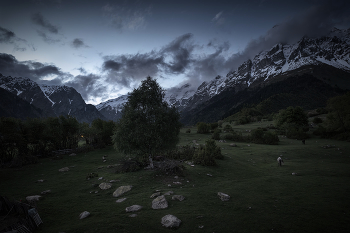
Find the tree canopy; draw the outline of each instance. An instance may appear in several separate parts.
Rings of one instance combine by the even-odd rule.
[[[157,152],[164,150],[170,149],[175,147],[179,140],[179,134],[181,125],[179,121],[180,115],[175,107],[171,107],[164,99],[164,91],[159,85],[156,80],[150,77],[147,77],[138,88],[134,89],[128,96],[128,100],[125,104],[122,111],[122,116],[117,123],[117,125],[112,138],[115,148],[127,154],[135,153],[138,154],[146,154],[152,157]]]

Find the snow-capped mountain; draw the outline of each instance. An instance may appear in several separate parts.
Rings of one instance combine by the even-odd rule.
[[[7,90],[33,105],[34,106],[43,110],[43,116],[51,116],[70,115],[75,117],[79,121],[90,122],[94,119],[98,118],[105,119],[92,104],[86,104],[81,96],[74,88],[66,86],[54,85],[52,86],[39,84],[27,78],[19,78],[5,77],[1,75],[0,78],[0,87]]]
[[[101,104],[96,105],[97,110],[103,115],[106,119],[115,121],[121,117],[121,111],[123,107],[123,105],[128,99],[128,95],[123,95],[115,99],[111,99],[105,102],[99,103]]]
[[[203,82],[198,88],[194,95],[189,98],[186,106],[184,106],[185,111],[194,108],[200,104],[228,89],[239,91],[249,87],[253,87],[263,83],[267,84],[275,77],[290,73],[303,67],[318,66],[325,64],[350,73],[350,29],[344,30],[335,29],[326,36],[318,38],[308,38],[304,37],[295,44],[277,44],[269,50],[260,52],[252,59],[248,60],[242,64],[234,71],[230,72],[224,77],[218,76],[209,82]],[[312,67],[307,70],[312,73]],[[350,86],[350,79],[349,84],[348,89]]]

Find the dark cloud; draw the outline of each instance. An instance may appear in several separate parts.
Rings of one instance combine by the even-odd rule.
[[[35,51],[36,50],[34,46],[28,43],[27,41],[16,36],[15,33],[5,28],[0,27],[0,43],[4,43],[11,44],[14,46],[14,50],[17,51],[26,51],[28,47],[33,49],[31,50]]]
[[[191,55],[195,47],[195,46],[192,40],[194,34],[188,33],[179,37],[174,40],[169,44],[163,48],[160,52],[163,56],[169,56],[173,59],[165,65],[168,69],[168,72],[176,74],[184,72],[191,62]]]
[[[83,39],[79,38],[75,38],[71,43],[71,45],[72,47],[77,49],[79,48],[90,47],[88,46],[84,43]]]
[[[98,81],[102,79],[102,77],[98,75],[89,73],[91,74],[85,75],[79,75],[75,76],[73,80],[64,83],[64,85],[70,86],[74,88],[82,95],[83,99],[88,100],[94,99],[94,98],[102,96],[107,92],[107,86],[105,85],[100,85]]]
[[[38,30],[37,31],[38,34],[46,43],[51,44],[56,43],[61,41],[60,39],[56,39],[52,37],[47,35],[45,32]]]
[[[14,32],[11,31],[4,28],[0,27],[0,43],[13,43],[13,41],[14,41],[16,37]]]
[[[164,62],[164,58],[158,53],[153,51],[149,53],[130,55],[106,56],[102,68],[103,70],[108,72],[108,77],[107,81],[111,83],[117,83],[126,87],[130,87],[131,83],[136,81],[137,82],[148,76],[156,76],[160,70],[160,66],[162,66]]]
[[[39,81],[47,76],[52,75],[64,76],[66,75],[57,67],[53,65],[49,65],[38,62],[30,61],[20,62],[12,55],[4,53],[0,53],[0,72],[5,76],[22,77],[26,77],[31,79],[35,81]]]
[[[42,14],[39,12],[34,14],[33,14],[31,18],[32,22],[42,27],[44,30],[54,34],[58,34],[59,30],[57,26],[52,25],[48,20],[44,18]]]

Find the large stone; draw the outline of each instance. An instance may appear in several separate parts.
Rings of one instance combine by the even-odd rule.
[[[64,172],[69,171],[69,168],[67,167],[66,167],[59,169],[60,172]]]
[[[218,195],[222,201],[228,201],[230,198],[230,196],[224,193],[220,192],[218,192]]]
[[[103,190],[107,190],[107,189],[111,188],[112,185],[109,183],[101,183],[99,186],[99,188]]]
[[[168,207],[168,203],[164,195],[160,195],[162,196],[159,196],[152,201],[152,208],[155,209],[164,209]]]
[[[184,196],[180,195],[173,195],[172,198],[172,200],[174,200],[182,201],[186,198]]]
[[[135,212],[143,208],[141,207],[143,206],[137,205],[133,205],[131,206],[126,208],[126,212]]]
[[[118,197],[125,193],[126,192],[130,191],[132,187],[133,186],[129,185],[127,186],[121,186],[114,191],[113,195],[114,197]]]
[[[43,197],[39,195],[34,195],[32,196],[27,196],[26,199],[28,202],[33,202],[38,201]]]
[[[87,211],[85,211],[83,212],[79,215],[80,220],[81,219],[83,219],[89,216],[91,214]]]
[[[169,228],[178,228],[180,226],[181,220],[179,219],[175,216],[169,214],[169,215],[164,216],[161,220],[161,224],[166,227]]]

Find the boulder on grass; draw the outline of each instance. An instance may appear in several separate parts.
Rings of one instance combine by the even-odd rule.
[[[230,198],[230,196],[224,193],[220,192],[218,192],[218,195],[222,201],[228,201]]]
[[[126,212],[135,212],[143,208],[141,207],[143,206],[137,205],[133,205],[131,206],[126,208]]]
[[[80,220],[81,219],[83,219],[89,216],[91,214],[87,211],[85,211],[83,212],[79,215]]]
[[[152,201],[152,208],[155,209],[164,209],[168,207],[168,203],[164,195],[160,195],[162,196],[159,196]]]
[[[99,188],[103,190],[107,190],[107,189],[111,188],[112,185],[109,183],[101,183],[99,186]]]
[[[65,167],[58,170],[61,172],[65,172],[69,171],[69,168],[67,167]]]
[[[118,197],[125,193],[126,192],[130,191],[132,187],[133,186],[129,185],[127,186],[121,186],[114,191],[113,195],[114,197]]]
[[[184,196],[180,195],[173,195],[172,198],[172,200],[174,200],[182,201],[186,198]]]
[[[178,228],[180,226],[181,220],[179,219],[175,216],[169,214],[165,216],[161,219],[161,224],[166,227],[169,228]]]
[[[38,201],[43,197],[39,195],[34,195],[32,196],[27,196],[26,199],[28,202],[33,202]]]

